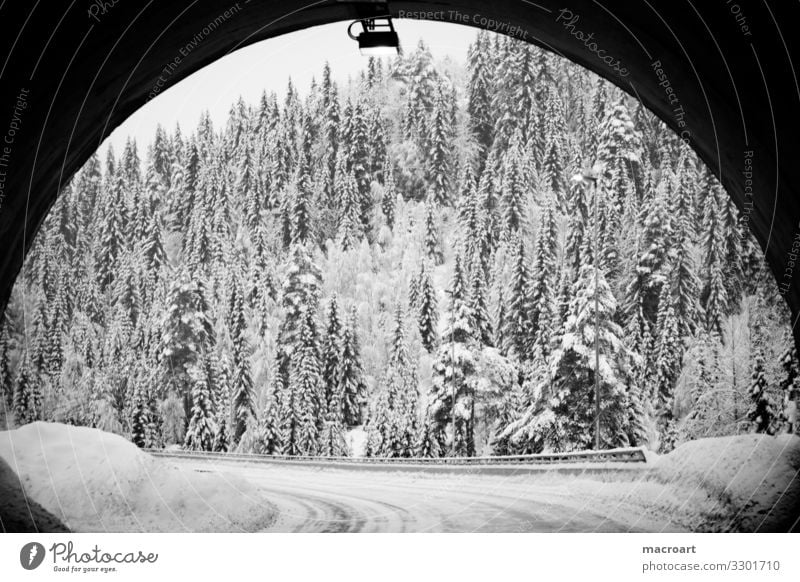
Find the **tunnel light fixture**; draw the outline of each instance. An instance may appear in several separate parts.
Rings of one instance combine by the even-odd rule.
[[[401,53],[399,37],[393,26],[392,17],[377,17],[353,21],[348,28],[348,36],[358,42],[360,53],[364,56],[393,56]],[[360,24],[363,31],[356,36],[353,32],[353,28]]]

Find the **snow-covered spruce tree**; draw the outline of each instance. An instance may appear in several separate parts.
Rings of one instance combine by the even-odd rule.
[[[594,383],[596,374],[600,375],[601,445],[605,447],[623,446],[627,444],[628,394],[631,384],[630,371],[636,357],[625,344],[622,330],[615,320],[617,303],[606,282],[602,272],[596,274],[592,266],[585,266],[581,271],[561,342],[551,355],[549,362],[553,391],[546,396],[562,427],[566,446],[577,449],[591,448],[593,444],[595,411]],[[595,369],[595,355],[594,351],[595,323],[599,316],[599,371]],[[595,312],[595,275],[597,275],[599,312]]]
[[[323,410],[329,410],[337,401],[340,408],[342,397],[340,393],[341,389],[338,376],[341,364],[343,330],[339,314],[337,295],[334,293],[328,301],[326,330],[322,345],[321,355],[322,367],[322,383],[324,398],[322,402]]]
[[[403,133],[406,138],[415,142],[422,151],[427,140],[429,112],[433,110],[436,95],[441,81],[440,76],[434,65],[432,56],[424,41],[420,40],[414,52],[402,62],[400,68],[397,72],[399,76],[407,81],[407,95],[402,122]]]
[[[552,198],[548,198],[548,204],[542,210],[534,252],[533,267],[533,279],[531,283],[530,298],[531,311],[530,316],[530,330],[533,340],[532,350],[538,350],[545,357],[549,352],[553,331],[551,325],[554,318],[552,313],[553,295],[557,285],[556,274],[556,258],[558,233],[552,206]]]
[[[506,308],[505,317],[505,328],[503,332],[504,350],[521,362],[531,358],[533,345],[531,315],[531,299],[530,295],[531,279],[526,256],[524,241],[522,237],[517,237],[508,248],[512,251],[512,272],[508,287],[504,295]]]
[[[43,419],[43,402],[40,384],[40,380],[30,368],[29,364],[23,355],[23,360],[19,366],[14,388],[13,405],[15,420],[18,425],[26,424]]]
[[[600,131],[597,148],[596,161],[605,164],[604,176],[602,180],[604,191],[608,193],[615,206],[620,207],[627,194],[635,187],[635,177],[641,163],[641,141],[624,101],[621,100],[607,110]],[[615,229],[619,225],[611,225]]]
[[[270,382],[265,407],[259,418],[259,437],[256,451],[260,454],[279,454],[283,448],[281,426],[282,399],[285,395],[286,386],[276,364],[273,364],[270,369]]]
[[[427,262],[424,258],[421,262],[421,268],[417,281],[418,289],[417,289],[415,305],[418,326],[423,347],[426,351],[431,352],[435,349],[438,337],[437,333],[438,323],[437,297],[430,273],[427,267]]]
[[[482,171],[484,162],[493,141],[493,127],[494,123],[491,94],[491,83],[493,79],[493,72],[489,67],[487,51],[489,44],[488,33],[481,31],[474,42],[470,46],[468,54],[467,65],[469,73],[467,110],[469,114],[469,126],[472,134],[480,147],[480,159],[479,167]]]
[[[389,360],[382,376],[379,396],[374,407],[371,411],[366,427],[368,443],[367,454],[371,456],[400,457],[414,457],[418,426],[418,382],[416,372],[416,366],[412,363],[406,338],[405,323],[405,314],[399,304],[395,313]]]
[[[638,247],[640,251],[635,268],[626,286],[626,310],[630,318],[638,309],[650,325],[655,325],[658,313],[659,301],[663,286],[668,282],[673,244],[673,235],[672,224],[666,208],[666,200],[669,194],[669,180],[663,180],[659,184],[651,204],[643,206],[640,218],[641,226],[641,233]]]
[[[10,360],[11,344],[9,330],[9,322],[5,314],[0,320],[0,397],[6,406],[10,406],[13,399],[13,388],[12,375],[10,367]]]
[[[357,334],[358,322],[355,306],[351,314],[350,320],[343,330],[342,335],[342,346],[337,375],[338,381],[341,387],[342,397],[342,414],[345,425],[351,427],[361,424],[362,420],[361,405],[366,399],[366,388]]]
[[[450,297],[450,304],[448,308],[448,325],[443,335],[433,367],[433,384],[430,396],[430,412],[429,421],[434,423],[434,429],[445,433],[446,427],[450,426],[450,453],[459,456],[474,456],[476,451],[474,433],[475,374],[477,369],[475,349],[476,345],[475,331],[470,327],[470,322],[473,318],[468,305],[468,298],[460,266],[460,260],[457,255],[452,281],[448,293]]]
[[[134,380],[130,419],[129,422],[132,442],[140,448],[150,448],[158,445],[158,420],[155,402],[148,384],[152,379],[152,375],[146,373],[141,367]]]
[[[497,88],[493,92],[492,108],[495,116],[495,126],[493,148],[505,149],[517,134],[523,143],[534,138],[532,134],[535,127],[533,120],[537,118],[538,108],[535,92],[537,86],[533,47],[527,44],[513,42],[504,38],[503,43],[504,53],[496,60],[495,83]]]
[[[291,396],[290,405],[295,409],[290,412],[290,421],[296,425],[283,435],[285,454],[316,455],[319,451],[319,437],[318,424],[323,407],[322,400],[320,353],[319,339],[314,312],[307,308],[302,316],[298,343],[292,355],[289,389]]]
[[[381,203],[381,209],[387,226],[392,230],[394,225],[397,197],[397,192],[392,164],[387,161],[383,171],[384,179],[384,186],[383,197]]]
[[[439,91],[434,104],[428,141],[426,158],[428,161],[427,174],[430,196],[431,200],[442,207],[451,204],[450,183],[450,162],[452,143],[452,127],[448,119],[448,112],[452,105],[447,101],[448,97],[443,91]]]
[[[210,310],[205,293],[205,287],[199,278],[191,279],[188,273],[181,273],[171,285],[167,295],[166,308],[159,323],[160,335],[158,354],[164,386],[168,387],[166,391],[183,401],[185,418],[189,416],[191,407],[190,394],[192,382],[189,376],[189,370],[198,363],[200,355],[209,351],[215,344],[215,336],[210,317]]]
[[[705,313],[705,321],[707,329],[721,335],[723,319],[727,313],[729,304],[725,279],[725,247],[724,228],[720,218],[720,201],[721,195],[718,183],[714,177],[709,174],[706,181],[706,189],[705,202],[703,210],[702,235],[705,280],[703,293]]]
[[[213,451],[215,438],[217,433],[212,392],[208,384],[208,378],[206,362],[202,360],[190,372],[193,382],[191,393],[192,401],[192,412],[185,438],[184,447],[190,450]]]
[[[343,249],[347,250],[356,246],[360,241],[363,235],[363,229],[361,217],[361,204],[356,179],[352,171],[340,177],[337,183],[337,188],[340,198],[339,202],[340,212],[338,222],[338,237]]]
[[[347,452],[347,445],[343,426],[344,418],[343,404],[345,387],[341,381],[340,374],[342,367],[342,358],[344,354],[342,349],[343,337],[343,331],[339,316],[335,293],[329,301],[326,334],[322,349],[322,395],[320,402],[321,425],[319,435],[319,454],[327,456],[345,456]]]
[[[430,199],[425,206],[425,234],[424,245],[426,257],[433,262],[434,265],[441,265],[443,262],[443,253],[440,239],[439,226],[437,223],[434,204]]]
[[[528,185],[526,180],[522,147],[520,143],[520,136],[516,135],[503,160],[503,173],[501,198],[500,202],[502,211],[502,230],[504,238],[509,239],[526,228],[526,211],[528,191]]]
[[[309,310],[316,312],[318,306],[322,281],[322,276],[319,268],[313,260],[310,249],[301,245],[297,245],[292,248],[291,258],[281,291],[281,306],[285,315],[278,332],[277,347],[277,358],[280,372],[283,376],[284,382],[288,383],[291,359],[294,348],[300,339],[299,331],[305,311]]]
[[[416,446],[416,456],[424,458],[438,458],[442,456],[446,445],[445,436],[436,423],[431,421],[427,414],[421,425]]]
[[[555,87],[551,86],[547,93],[544,114],[544,142],[545,146],[542,167],[542,176],[545,186],[553,195],[561,207],[565,203],[567,183],[566,171],[568,162],[568,155],[566,139],[568,134],[563,103]]]
[[[480,257],[480,250],[475,248],[470,275],[468,301],[468,305],[471,316],[470,326],[474,331],[475,338],[484,346],[494,346],[494,336],[487,303],[486,278]]]
[[[666,430],[673,417],[674,386],[679,374],[683,352],[674,305],[674,299],[668,285],[664,283],[659,303],[657,326],[657,338],[654,355],[653,391],[651,397],[658,414],[662,430]]]
[[[207,359],[208,376],[213,379],[212,386],[214,390],[212,394],[215,407],[215,422],[217,429],[212,450],[218,452],[227,452],[232,448],[231,429],[231,364],[227,355],[218,356],[213,352],[209,352]]]
[[[229,314],[229,330],[233,346],[232,354],[233,364],[233,375],[231,379],[231,387],[233,414],[232,441],[238,443],[247,428],[249,417],[256,418],[252,378],[250,368],[250,351],[246,336],[246,321],[241,287],[238,278],[234,276],[231,287]]]
[[[693,252],[697,230],[693,220],[695,192],[697,180],[697,174],[689,161],[690,154],[682,147],[681,156],[678,162],[677,184],[675,192],[676,201],[673,227],[675,244],[672,283],[675,295],[675,314],[678,321],[678,329],[681,337],[691,336],[702,322],[702,315],[700,303],[700,282],[697,275]]]
[[[757,433],[772,433],[772,424],[775,415],[766,393],[767,385],[767,381],[765,375],[765,364],[763,354],[759,353],[756,357],[752,375],[752,381],[750,389],[750,407],[747,413],[747,418],[750,422],[752,426],[752,430]]]

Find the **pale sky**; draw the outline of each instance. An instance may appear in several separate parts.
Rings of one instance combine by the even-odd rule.
[[[348,21],[307,29],[257,43],[239,50],[205,67],[164,92],[137,111],[112,133],[99,149],[102,160],[109,143],[120,153],[129,134],[136,139],[142,159],[159,123],[172,133],[176,123],[180,124],[183,134],[187,136],[196,126],[202,111],[208,110],[217,129],[224,122],[232,105],[241,95],[247,103],[256,104],[264,90],[283,96],[290,76],[301,95],[306,94],[312,78],[320,79],[324,62],[329,60],[335,79],[341,86],[366,66],[367,59],[360,55],[356,43],[347,36]],[[477,33],[475,28],[449,23],[395,19],[395,25],[406,53],[412,51],[422,37],[436,59],[449,56],[457,62],[465,62],[469,43],[473,41]]]

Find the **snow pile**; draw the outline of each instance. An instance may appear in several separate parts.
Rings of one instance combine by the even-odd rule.
[[[656,459],[655,467],[659,480],[703,489],[727,502],[731,506],[732,512],[727,528],[748,531],[784,531],[799,527],[800,505],[800,438],[792,435],[769,436],[765,435],[748,434],[736,436],[702,439],[685,443],[669,454]]]
[[[74,531],[251,531],[261,529],[272,520],[273,508],[251,484],[227,474],[184,470],[165,461],[150,456],[122,437],[94,429],[52,423],[36,422],[12,431],[0,432],[0,457],[17,473],[27,495]]]

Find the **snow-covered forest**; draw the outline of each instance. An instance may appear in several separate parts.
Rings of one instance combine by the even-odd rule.
[[[660,452],[702,436],[786,431],[784,410],[799,373],[785,308],[760,250],[722,188],[686,145],[634,99],[579,67],[528,44],[479,32],[465,64],[435,60],[423,44],[392,61],[369,60],[359,77],[339,85],[327,64],[312,87],[300,91],[289,82],[284,95],[265,94],[259,103],[235,102],[225,125],[217,128],[205,114],[196,128],[159,129],[150,144],[128,143],[123,151],[93,156],[67,185],[37,236],[0,327],[0,379],[7,427],[42,419],[95,427],[123,435],[142,447],[182,445],[190,449],[314,455],[428,456],[502,454],[581,449],[594,447],[594,375],[599,373],[602,447],[645,445]],[[595,187],[571,180],[576,171],[601,163],[603,169]],[[599,369],[595,370],[595,331],[599,333]]]

